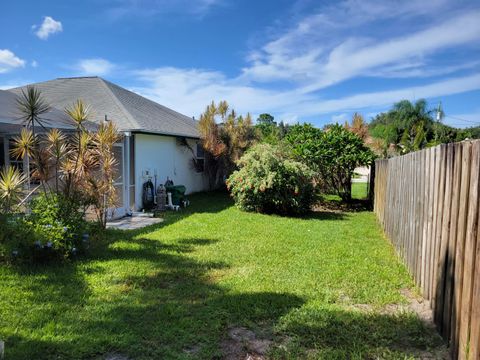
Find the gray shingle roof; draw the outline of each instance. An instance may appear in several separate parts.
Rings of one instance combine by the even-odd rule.
[[[76,78],[61,78],[49,81],[32,84],[41,91],[42,95],[53,108],[63,111],[65,107],[69,106],[79,98],[91,106],[94,113],[92,121],[98,123],[105,119],[105,114],[109,120],[114,122],[121,131],[133,131],[199,138],[197,122],[191,118],[181,114],[103,79],[99,77],[78,77]],[[25,86],[8,90],[19,95]]]
[[[23,118],[23,114],[19,113],[17,102],[18,98],[17,94],[13,92],[0,90],[0,131],[5,132],[12,131],[16,131],[24,125]],[[75,125],[66,115],[63,111],[53,108],[50,112],[42,116],[42,122],[45,127],[54,127],[62,129],[73,130],[75,129]]]

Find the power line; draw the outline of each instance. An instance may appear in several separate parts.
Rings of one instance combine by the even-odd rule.
[[[473,121],[460,118],[455,116],[447,115],[446,114],[443,116],[457,120],[462,121],[469,123],[475,124],[476,125],[480,125],[480,121]]]

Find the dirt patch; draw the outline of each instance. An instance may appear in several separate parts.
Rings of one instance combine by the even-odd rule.
[[[269,339],[261,338],[252,331],[243,327],[232,327],[227,332],[227,337],[221,342],[221,347],[224,359],[233,360],[263,360],[271,346],[273,342]]]
[[[433,312],[430,307],[430,302],[415,294],[409,289],[401,289],[400,292],[407,300],[409,304],[389,304],[379,309],[377,309],[368,304],[356,304],[348,305],[348,307],[365,313],[376,313],[386,315],[393,315],[408,312],[412,312],[416,314],[418,318],[422,321],[426,328],[436,332],[436,327],[433,320]],[[428,360],[432,359],[447,360],[451,359],[448,348],[444,343],[432,349],[426,350],[419,350],[415,348],[407,348],[403,347],[399,350],[405,351],[411,354],[415,359]]]
[[[126,356],[121,354],[115,353],[111,353],[106,355],[105,360],[131,360]]]
[[[348,203],[340,201],[331,201],[323,200],[316,204],[313,208],[314,212],[338,213],[349,212],[353,212],[366,211],[371,210],[371,203],[367,200],[360,200],[354,199]]]
[[[197,354],[201,350],[201,346],[197,345],[194,345],[183,349],[184,352],[192,356]]]
[[[399,291],[409,302],[408,308],[412,311],[416,313],[419,318],[423,321],[426,326],[435,329],[435,325],[433,321],[433,312],[430,307],[431,305],[429,301],[425,300],[421,297],[417,296],[408,289],[403,289]]]

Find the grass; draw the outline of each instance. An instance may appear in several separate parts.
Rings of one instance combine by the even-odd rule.
[[[222,357],[220,345],[230,327],[247,327],[260,336],[275,341],[269,356],[282,359],[410,358],[413,353],[436,345],[439,340],[411,313],[392,314],[358,311],[354,304],[368,304],[376,310],[388,304],[406,302],[398,290],[413,287],[412,281],[383,236],[371,212],[317,213],[301,218],[293,218],[246,213],[235,208],[225,194],[200,194],[191,197],[192,207],[179,213],[168,213],[165,223],[135,232],[109,231],[108,241],[97,245],[88,258],[61,265],[26,267],[0,266],[0,339],[5,340],[6,359],[51,359],[104,358],[107,353],[122,354],[133,359],[189,359],[194,358],[213,359]]]
[[[355,183],[352,183],[352,197],[353,199],[362,200],[367,198],[368,192],[368,185],[370,185],[366,182],[359,182]]]
[[[352,195],[352,200],[366,200],[367,198],[368,192],[368,188],[369,184],[366,182],[358,182],[356,183],[352,183],[351,189]],[[336,194],[325,194],[327,195],[322,195],[324,199],[325,200],[329,202],[340,202],[341,200],[340,196]]]

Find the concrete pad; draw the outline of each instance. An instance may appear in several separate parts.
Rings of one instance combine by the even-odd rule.
[[[132,216],[130,217],[126,217],[119,219],[113,220],[107,223],[106,227],[110,229],[127,230],[133,230],[142,228],[148,226],[163,222],[163,218],[158,218],[142,216]]]

